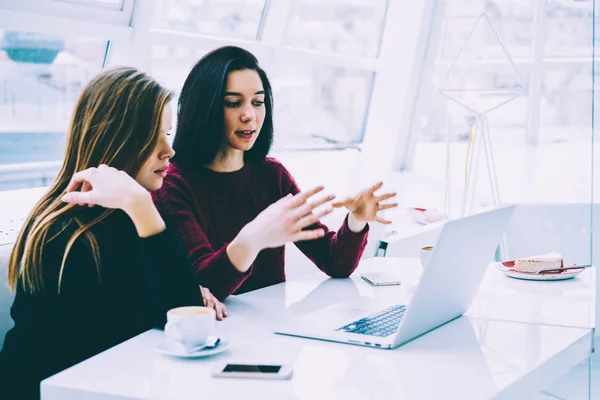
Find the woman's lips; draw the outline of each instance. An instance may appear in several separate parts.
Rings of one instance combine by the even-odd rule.
[[[249,140],[247,139],[252,139],[256,131],[254,130],[246,130],[242,131],[235,131],[236,135],[237,135],[244,139]]]
[[[162,177],[163,178],[165,178],[167,176],[167,172],[166,169],[158,169],[160,170],[155,170],[154,173]]]

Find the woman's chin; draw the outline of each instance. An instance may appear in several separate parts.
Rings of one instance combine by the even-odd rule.
[[[251,150],[255,143],[255,138],[251,139],[253,140],[243,140],[239,139],[234,142],[230,144],[232,148],[242,151],[246,151]]]
[[[158,190],[162,187],[163,183],[163,178],[159,177],[153,177],[152,179],[148,179],[148,180],[144,182],[140,182],[141,186],[143,186],[146,190],[150,191],[154,191]]]

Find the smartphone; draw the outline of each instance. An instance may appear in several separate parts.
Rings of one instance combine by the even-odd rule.
[[[267,364],[254,364],[232,363],[218,363],[213,370],[212,375],[216,377],[250,378],[267,379],[289,379],[292,375],[292,366],[285,364],[281,365]]]
[[[367,273],[360,275],[365,281],[374,286],[386,286],[401,285],[401,281],[397,278],[388,273],[382,272],[384,273]]]

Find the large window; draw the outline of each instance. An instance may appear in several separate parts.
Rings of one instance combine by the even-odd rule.
[[[353,147],[362,142],[374,76],[375,72],[320,64],[283,62],[279,64],[271,63],[268,59],[261,62],[271,80],[275,102],[275,110],[274,121],[276,130],[274,150],[295,149],[314,149],[348,147]],[[192,66],[212,48],[203,48],[171,47],[164,45],[152,46],[152,74],[162,83],[178,93],[184,82]]]
[[[468,153],[473,151],[473,140],[479,132],[470,130],[469,117],[473,112],[465,104],[472,105],[480,112],[511,97],[515,99],[487,113],[500,197],[503,202],[589,202],[591,198],[592,156],[592,1],[549,0],[545,1],[448,0],[443,15],[443,27],[439,36],[430,38],[430,57],[434,61],[431,76],[420,89],[420,117],[413,121],[411,136],[412,142],[406,152],[408,162],[404,166],[422,177],[437,193],[426,206],[444,208],[443,200],[453,199],[454,216],[461,213],[466,177]],[[486,158],[483,151],[471,172],[477,171],[473,208],[493,205],[493,198],[487,173]]]
[[[120,10],[122,9],[125,0],[55,0],[53,1],[72,3],[86,5],[103,8],[108,8]]]
[[[157,0],[154,12],[153,27],[162,29],[193,33],[197,33],[251,39],[255,39],[258,34],[265,4],[265,0]]]
[[[79,38],[68,38],[30,32],[12,31],[0,31],[0,125],[0,190],[45,185],[57,170],[64,153],[65,136],[77,97],[85,84],[103,65],[107,49],[107,41]]]
[[[326,148],[332,146],[349,146],[363,142],[364,126],[370,99],[374,72],[349,68],[321,65],[302,65],[286,63],[277,69],[273,79],[276,108],[275,122],[277,129],[275,143],[276,149],[293,148]]]
[[[285,43],[294,46],[321,51],[367,57],[377,57],[386,15],[387,0],[353,1],[327,0],[297,0],[292,2],[292,9],[285,34]]]
[[[157,0],[150,2],[139,0],[25,0],[18,2],[0,0],[0,21],[7,29],[0,32],[0,150],[0,190],[45,185],[55,174],[63,155],[66,132],[75,102],[84,84],[105,65],[135,65],[147,71],[178,94],[191,67],[210,50],[225,45],[237,45],[254,52],[271,79],[275,98],[275,150],[303,150],[360,147],[364,141],[378,75],[382,67],[381,48],[390,4],[389,0]]]
[[[248,49],[255,54],[271,79],[275,98],[275,150],[355,147],[363,141],[373,87],[378,68],[377,62],[388,4],[387,0],[368,1],[334,1],[291,0],[267,2],[263,0],[194,0],[158,0],[155,4],[151,28],[152,39],[150,69],[152,74],[177,93],[194,63],[210,50],[226,44],[238,45]]]

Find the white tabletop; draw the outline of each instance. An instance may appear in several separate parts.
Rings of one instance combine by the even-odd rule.
[[[590,268],[585,270],[575,278],[562,281],[530,281],[514,279],[506,276],[491,265],[482,282],[478,293],[470,309],[467,314],[472,317],[552,325],[590,328],[594,327],[595,310],[596,268]],[[391,297],[390,302],[400,293],[404,293],[407,298],[412,294],[422,272],[421,264],[419,259],[387,257],[383,258],[373,258],[363,261],[352,278],[358,287],[374,296],[381,297]],[[360,280],[360,272],[388,271],[402,280],[403,285],[395,288],[373,288]],[[321,274],[313,274],[305,280],[322,280],[327,279]]]
[[[42,382],[42,400],[97,399],[230,399],[242,397],[268,399],[367,399],[376,398],[417,399],[454,398],[467,399],[504,399],[529,398],[588,357],[591,349],[592,329],[481,319],[470,317],[460,318],[395,350],[382,350],[272,334],[272,326],[285,318],[304,315],[335,303],[342,303],[367,309],[381,308],[384,303],[410,298],[410,282],[398,287],[371,287],[356,274],[352,279],[329,279],[319,274],[227,299],[231,317],[217,324],[216,333],[230,342],[231,346],[226,352],[209,358],[189,360],[176,359],[158,354],[154,349],[164,333],[157,330],[147,332]],[[241,380],[212,378],[210,372],[216,362],[292,363],[294,371],[293,379],[286,381]],[[536,312],[502,313],[484,305],[514,289],[510,280],[486,293],[485,285],[492,284],[495,277],[491,275],[483,286],[482,299],[475,302],[473,315],[488,309],[491,315],[534,319],[566,325],[571,320]],[[570,291],[571,281],[546,283],[566,287],[564,300],[578,302],[579,298]],[[543,303],[546,290],[536,288],[542,300],[521,288],[526,304],[533,304],[528,295]],[[382,268],[381,260],[364,262],[362,270]],[[571,321],[575,324],[589,322],[583,318]],[[387,259],[385,263],[414,261]],[[412,273],[419,274],[414,264]],[[580,276],[583,282],[591,277]]]

